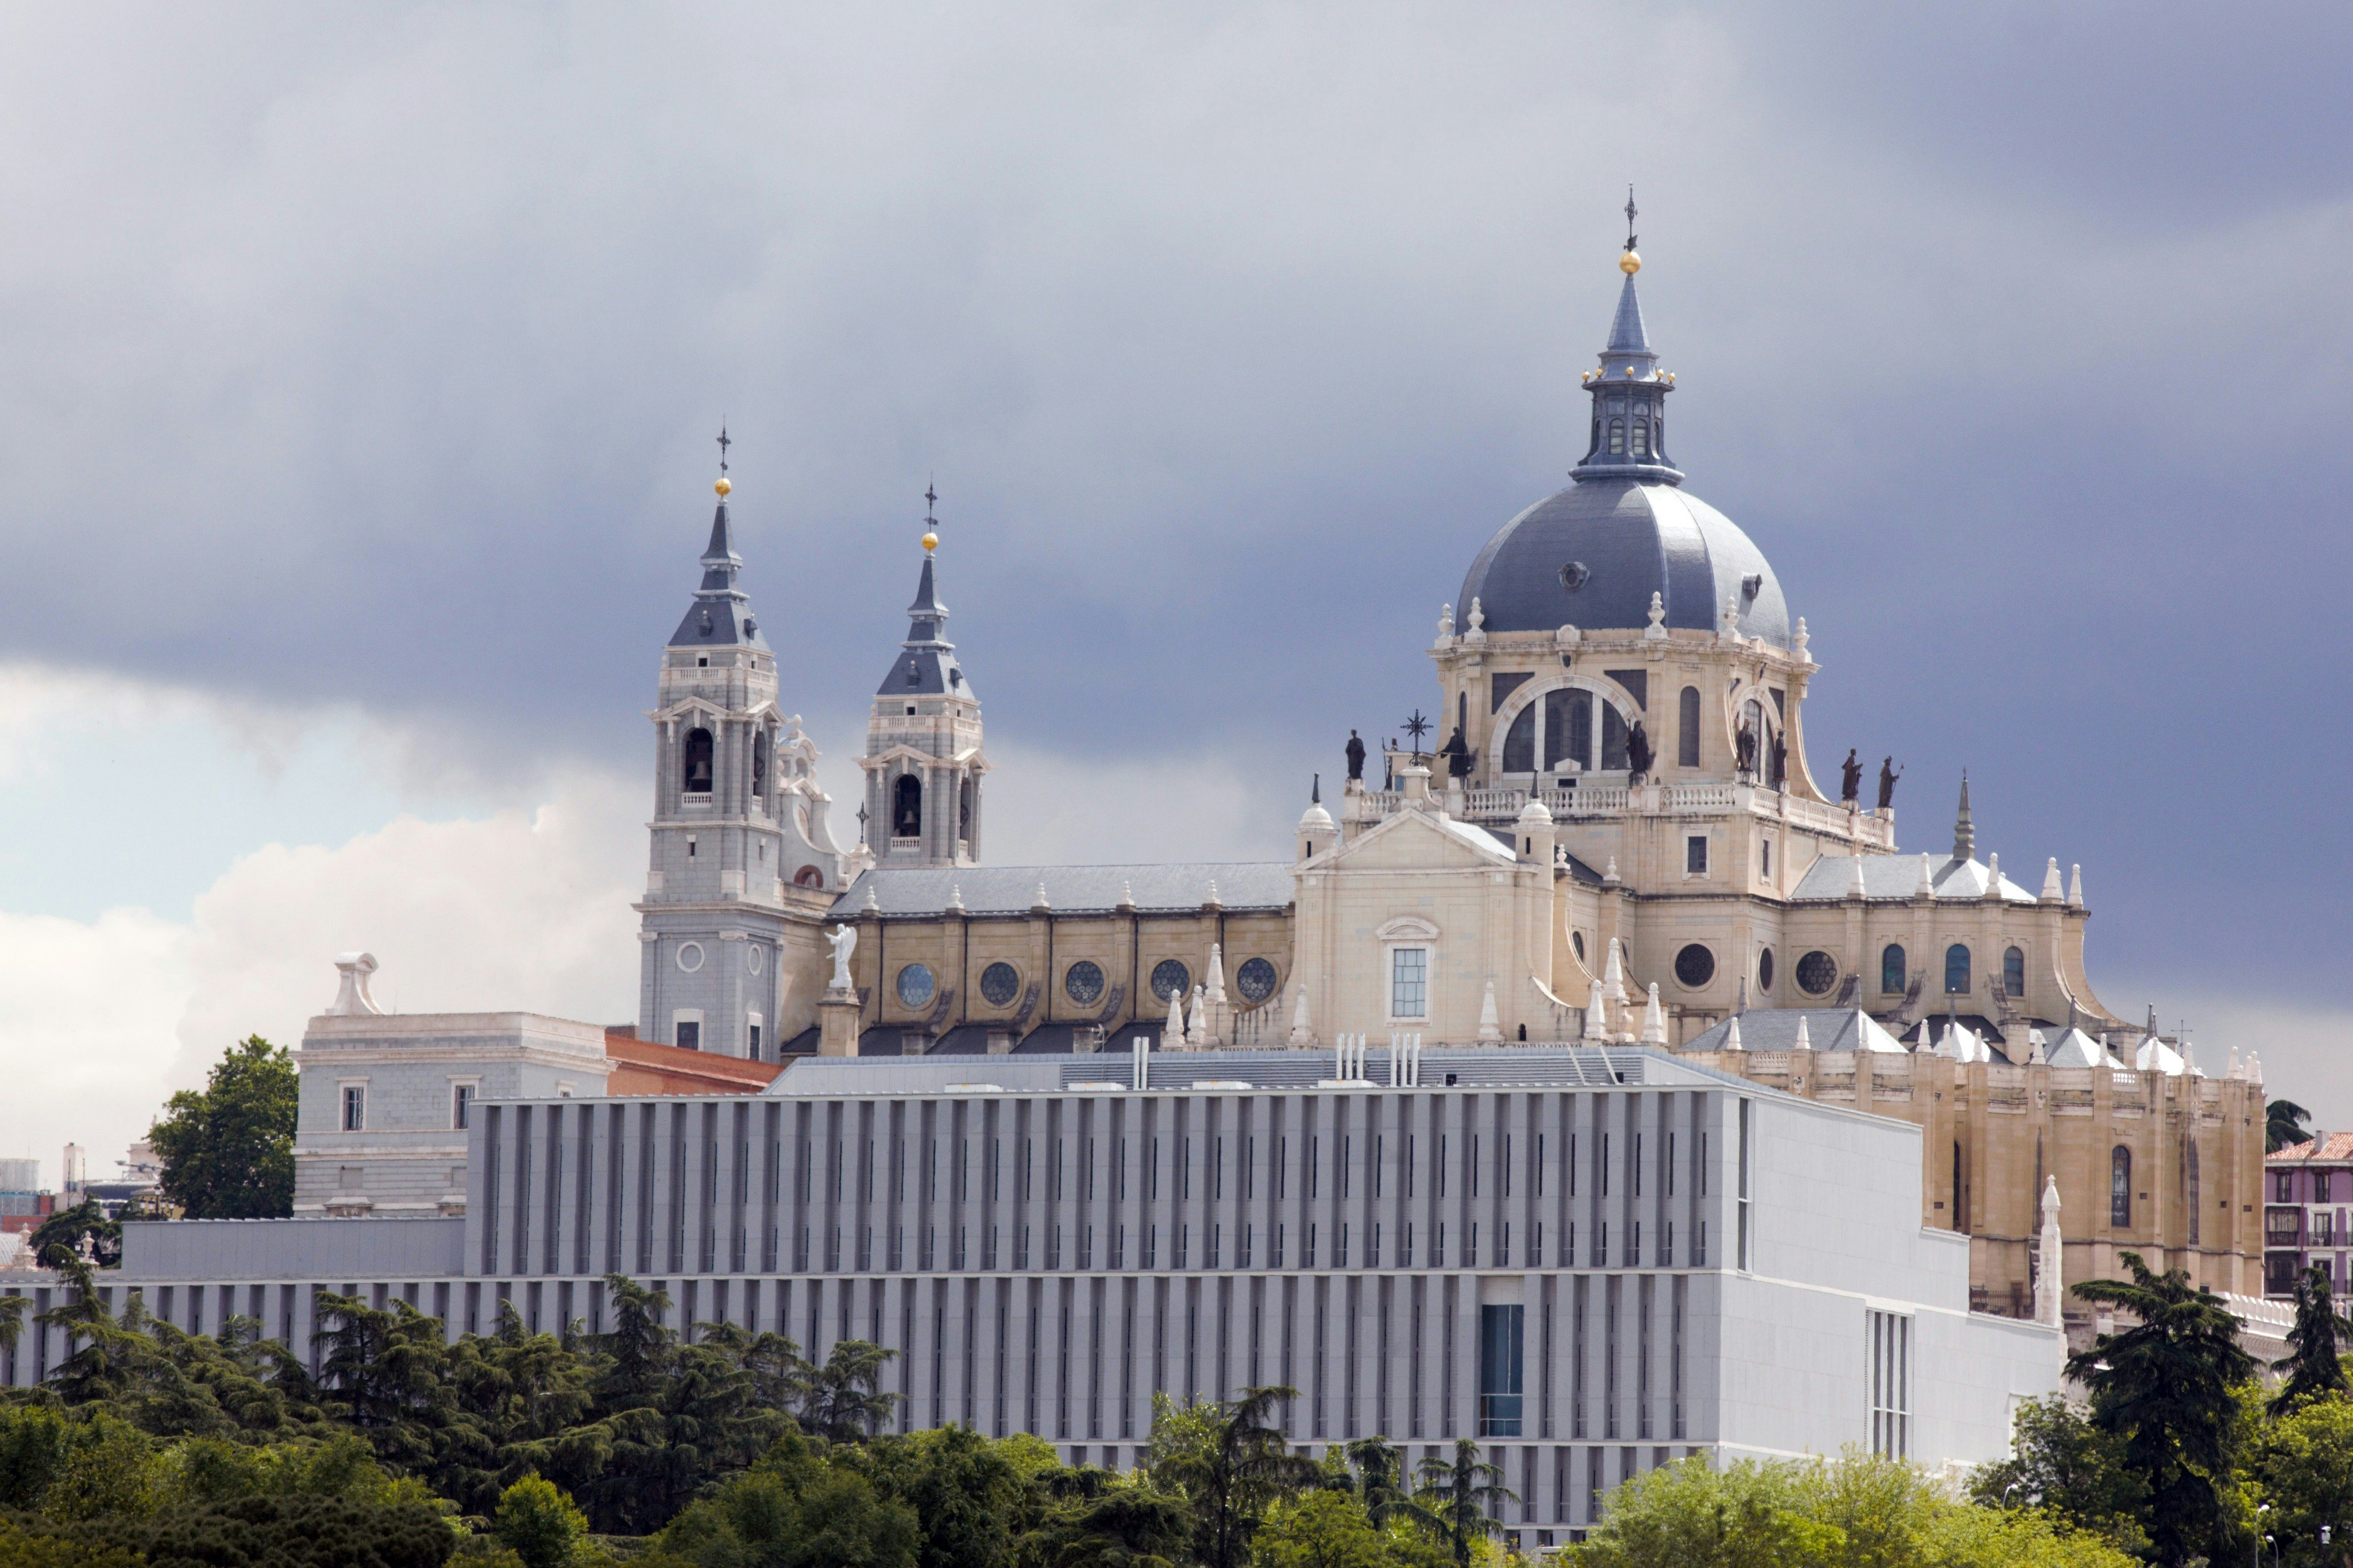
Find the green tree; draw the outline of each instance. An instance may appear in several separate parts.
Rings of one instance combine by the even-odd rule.
[[[587,1534],[586,1518],[568,1495],[534,1473],[519,1479],[501,1495],[491,1530],[497,1540],[521,1558],[526,1568],[566,1568],[579,1552]]]
[[[0,1563],[9,1568],[145,1568],[145,1559],[129,1549],[34,1532],[15,1522],[0,1520]]]
[[[2126,1464],[2148,1486],[2146,1527],[2158,1563],[2176,1565],[2215,1550],[2223,1526],[2222,1489],[2229,1480],[2229,1444],[2238,1422],[2232,1387],[2253,1376],[2256,1363],[2238,1344],[2238,1321],[2214,1294],[2193,1284],[2182,1269],[2153,1274],[2137,1253],[2122,1254],[2129,1279],[2086,1281],[2073,1288],[2078,1300],[2130,1313],[2138,1322],[2119,1333],[2101,1334],[2090,1349],[2069,1357],[2068,1373],[2091,1389],[2093,1424],[2124,1438]]]
[[[1973,1477],[1969,1495],[1981,1506],[2000,1509],[2020,1505],[2036,1508],[2068,1529],[2104,1535],[2127,1552],[2146,1552],[2149,1542],[2137,1517],[2147,1498],[2147,1484],[2128,1466],[2124,1437],[2096,1426],[2062,1395],[2024,1402],[2016,1415],[2011,1458],[1981,1468]]]
[[[953,1426],[881,1439],[874,1444],[866,1471],[885,1492],[909,1507],[919,1525],[918,1568],[984,1568],[1008,1561],[1018,1531],[1032,1510],[1026,1479],[1001,1446],[965,1427]]]
[[[879,1392],[883,1371],[898,1352],[859,1339],[837,1342],[823,1365],[805,1367],[799,1413],[805,1428],[835,1442],[856,1442],[870,1436],[894,1411],[899,1396]]]
[[[2353,1339],[2353,1323],[2335,1310],[2328,1273],[2314,1266],[2299,1275],[2294,1286],[2295,1321],[2285,1339],[2289,1354],[2272,1363],[2272,1369],[2287,1373],[2278,1395],[2270,1403],[2269,1413],[2278,1416],[2306,1399],[2346,1392],[2348,1384],[2338,1349],[2339,1339]]]
[[[47,1266],[60,1247],[70,1253],[78,1253],[84,1237],[90,1237],[97,1266],[111,1268],[120,1263],[121,1246],[121,1224],[108,1217],[98,1201],[93,1197],[81,1204],[52,1214],[33,1232],[25,1244],[30,1257]]]
[[[1375,1528],[1361,1500],[1346,1490],[1317,1489],[1272,1506],[1252,1542],[1251,1561],[1258,1568],[1388,1568],[1391,1559],[1384,1535]]]
[[[1494,1534],[1498,1527],[1493,1512],[1504,1503],[1519,1501],[1517,1494],[1505,1486],[1503,1468],[1480,1458],[1481,1448],[1473,1438],[1457,1437],[1452,1458],[1432,1454],[1422,1461],[1415,1500],[1446,1536],[1457,1565],[1469,1563],[1473,1542]]]
[[[293,1142],[297,1121],[298,1075],[290,1053],[257,1035],[229,1047],[210,1071],[205,1089],[175,1092],[148,1138],[164,1167],[162,1191],[191,1218],[282,1217],[290,1215],[294,1184]]]
[[[790,1432],[745,1472],[726,1480],[687,1508],[661,1531],[660,1550],[704,1568],[913,1568],[921,1531],[911,1508],[881,1492],[849,1461],[821,1454],[810,1440]]]
[[[2343,1550],[2353,1538],[2353,1399],[2339,1393],[2306,1401],[2282,1417],[2261,1426],[2250,1440],[2247,1471],[2273,1511],[2266,1517],[2266,1529],[2283,1543],[2283,1563],[2318,1564],[2325,1561],[2316,1547],[2321,1525],[2330,1526],[2337,1554],[2332,1568],[2344,1562]]]
[[[1155,1393],[1154,1425],[1145,1463],[1158,1487],[1186,1498],[1193,1512],[1192,1549],[1204,1568],[1239,1568],[1266,1510],[1277,1500],[1318,1483],[1315,1462],[1291,1452],[1282,1431],[1268,1420],[1277,1405],[1297,1397],[1297,1390],[1278,1385],[1247,1389],[1239,1401],[1179,1405]]]
[[[1718,1472],[1701,1460],[1687,1460],[1641,1473],[1609,1495],[1601,1524],[1567,1555],[1578,1568],[1811,1568],[1838,1561],[1845,1541],[1840,1530],[1812,1519],[1796,1467],[1737,1461]]]
[[[1346,1458],[1356,1475],[1356,1487],[1370,1522],[1377,1530],[1385,1530],[1393,1515],[1409,1501],[1402,1451],[1382,1435],[1353,1441],[1346,1447]]]
[[[2306,1142],[2311,1135],[2304,1129],[2312,1113],[2299,1105],[2284,1098],[2269,1101],[2267,1105],[2266,1152],[2275,1152],[2284,1147]]]
[[[1068,1500],[1052,1508],[1021,1541],[1022,1561],[1046,1568],[1168,1568],[1181,1559],[1190,1538],[1189,1511],[1186,1500],[1160,1490],[1146,1478],[1123,1478],[1093,1495]]]

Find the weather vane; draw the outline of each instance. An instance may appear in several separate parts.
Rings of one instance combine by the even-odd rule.
[[[725,424],[723,419],[723,429],[716,440],[720,449],[720,469],[723,474],[728,472],[727,451],[732,442],[726,431]]]
[[[1630,252],[1637,248],[1634,225],[1638,211],[1634,199],[1633,185],[1629,184],[1629,199],[1624,209],[1628,220],[1629,229],[1625,248]]]

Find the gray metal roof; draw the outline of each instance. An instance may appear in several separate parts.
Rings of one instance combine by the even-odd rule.
[[[1874,1020],[1857,1009],[1753,1009],[1737,1016],[1743,1050],[1783,1051],[1795,1049],[1799,1018],[1805,1019],[1810,1047],[1821,1052],[1852,1052],[1859,1048],[1880,1053],[1907,1054],[1905,1045]],[[1707,1029],[1686,1044],[1686,1050],[1724,1050],[1730,1033],[1730,1019]]]
[[[732,544],[732,523],[724,498],[716,506],[709,542],[700,562],[704,574],[693,601],[667,646],[674,647],[767,647],[744,593],[737,584],[743,562]]]
[[[1295,890],[1291,867],[1284,861],[1057,867],[976,867],[937,868],[873,868],[860,875],[831,905],[829,919],[850,920],[868,910],[870,889],[880,912],[888,917],[937,916],[947,912],[952,891],[960,896],[964,912],[975,915],[1028,914],[1037,903],[1041,883],[1050,910],[1057,914],[1102,914],[1119,910],[1124,894],[1132,897],[1134,909],[1146,911],[1197,910],[1208,902],[1213,884],[1219,903],[1229,911],[1280,910],[1293,904]]]
[[[1736,525],[1705,502],[1671,485],[1599,478],[1574,484],[1525,510],[1489,541],[1466,574],[1455,608],[1459,623],[1468,616],[1472,599],[1479,599],[1486,632],[1551,631],[1567,623],[1589,629],[1629,630],[1647,627],[1651,595],[1660,594],[1669,628],[1715,630],[1727,597],[1740,600],[1739,631],[1785,648],[1790,644],[1790,619],[1780,584],[1760,551]],[[1563,569],[1575,563],[1585,569],[1564,579]]]
[[[977,702],[977,698],[956,661],[953,645],[944,639],[944,624],[950,612],[937,597],[933,555],[925,552],[915,598],[907,609],[912,622],[901,653],[877,689],[877,697],[891,697],[954,694]]]
[[[1909,899],[1917,895],[1923,858],[1927,858],[1936,898],[1959,900],[1984,898],[1989,884],[1989,868],[1978,860],[1957,861],[1911,853],[1862,856],[1866,899]],[[1853,872],[1854,857],[1825,856],[1812,864],[1791,896],[1798,899],[1842,899],[1848,896]],[[2037,899],[2005,876],[2002,879],[2002,896],[2006,901],[2033,903]]]

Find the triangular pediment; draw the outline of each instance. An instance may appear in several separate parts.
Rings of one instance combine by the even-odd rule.
[[[1402,810],[1326,855],[1320,866],[1352,870],[1478,870],[1514,865],[1517,858],[1497,839],[1479,827],[1430,813]]]

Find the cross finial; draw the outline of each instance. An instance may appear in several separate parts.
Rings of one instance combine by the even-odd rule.
[[[928,480],[924,498],[927,505],[926,521],[927,525],[935,524],[935,504],[936,500],[935,483]]]
[[[727,433],[724,422],[723,420],[723,429],[716,440],[720,450],[720,469],[723,474],[728,472],[727,449],[733,444]]]
[[[1625,249],[1630,251],[1636,249],[1636,238],[1634,224],[1639,212],[1634,200],[1633,185],[1629,184],[1629,198],[1624,210],[1628,220],[1629,229]]]

